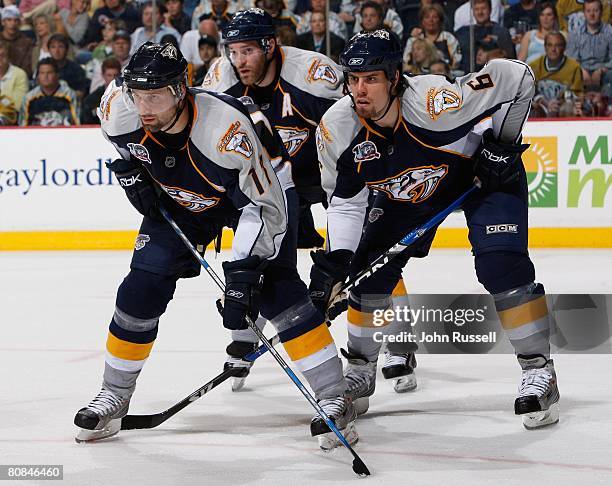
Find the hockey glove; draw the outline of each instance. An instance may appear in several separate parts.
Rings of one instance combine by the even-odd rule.
[[[115,161],[106,164],[109,169],[114,172],[117,179],[126,193],[128,199],[135,209],[144,216],[160,221],[163,220],[158,210],[159,197],[151,179],[144,169],[137,164],[127,160],[121,159],[116,159]]]
[[[314,264],[311,269],[309,291],[312,302],[322,313],[327,319],[332,320],[343,312],[348,309],[348,296],[344,293],[338,293],[349,274],[349,264],[353,254],[350,250],[338,250],[328,253],[323,250],[310,252]]]
[[[254,255],[244,259],[231,262],[226,262],[222,264],[225,275],[226,284],[222,314],[224,327],[233,330],[246,329],[248,326],[245,320],[247,314],[254,322],[257,318],[259,313],[260,295],[263,282],[263,272],[268,262]]]
[[[504,187],[519,180],[521,171],[521,155],[529,146],[529,144],[516,144],[497,141],[492,129],[485,131],[482,137],[481,143],[474,155],[474,165],[473,167],[475,175],[481,181],[482,189],[492,192],[500,190]]]

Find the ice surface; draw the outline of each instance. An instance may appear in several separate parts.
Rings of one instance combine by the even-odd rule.
[[[104,443],[77,445],[74,441],[73,415],[99,391],[107,327],[113,310],[115,290],[128,270],[130,252],[0,253],[1,322],[0,359],[0,464],[64,464],[64,485],[143,485],[354,484],[359,480],[350,469],[351,457],[344,449],[326,454],[318,450],[307,429],[313,411],[270,356],[265,355],[257,363],[244,391],[233,394],[227,382],[154,430],[126,431]],[[381,377],[368,413],[356,422],[361,439],[356,449],[373,473],[367,484],[404,485],[612,485],[612,355],[560,355],[555,358],[561,395],[561,423],[548,429],[527,432],[513,413],[513,402],[520,372],[512,355],[421,355],[419,359],[417,391],[399,396]],[[227,337],[213,304],[218,293],[205,274],[196,279],[181,281],[165,316],[152,354],[140,378],[130,413],[152,413],[166,409],[221,371]],[[612,252],[600,250],[534,250],[532,254],[539,279],[550,293],[608,293]],[[426,260],[411,260],[404,275],[410,292],[441,293],[484,292],[476,280],[470,253],[462,250],[437,250]],[[338,345],[345,345],[346,331],[340,320],[332,326]],[[307,275],[310,260],[305,252],[300,253],[301,275]],[[212,264],[219,270],[223,255]]]

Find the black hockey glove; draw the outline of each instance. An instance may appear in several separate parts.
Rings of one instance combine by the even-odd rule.
[[[343,312],[348,309],[348,296],[344,293],[338,293],[349,274],[349,264],[353,254],[350,250],[338,250],[328,253],[324,250],[312,251],[311,256],[314,263],[311,269],[309,291],[312,302],[322,313],[327,319],[332,320]]]
[[[144,216],[160,221],[163,220],[158,210],[159,197],[151,179],[144,169],[137,164],[127,160],[121,159],[117,159],[112,162],[106,164],[109,169],[114,172],[117,179],[126,193],[128,199],[135,209]]]
[[[501,142],[496,140],[492,128],[484,132],[480,145],[473,156],[474,160],[473,170],[475,175],[480,181],[483,189],[490,192],[497,191],[508,185],[518,181],[521,173],[520,168],[522,163],[521,159],[521,155],[529,146],[529,144],[518,144]]]
[[[226,284],[222,314],[224,327],[233,330],[246,329],[248,326],[245,320],[247,314],[254,322],[257,318],[259,313],[260,295],[263,282],[263,272],[267,264],[266,260],[262,261],[260,257],[254,255],[244,259],[231,262],[224,262],[222,266],[225,274]]]

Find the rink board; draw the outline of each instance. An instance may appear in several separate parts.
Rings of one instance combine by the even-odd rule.
[[[86,127],[82,128],[28,128],[0,130],[0,250],[129,249],[132,245],[141,219],[124,196],[121,189],[104,163],[117,157],[113,148],[102,136],[99,128]],[[525,141],[531,144],[524,157],[529,182],[530,220],[530,247],[612,248],[612,164],[608,136],[612,131],[612,120],[530,121],[525,128]],[[434,246],[448,248],[469,247],[463,214],[452,214],[438,232]],[[324,209],[320,205],[313,208],[317,225],[325,227]],[[232,233],[226,230],[222,244],[226,248],[231,247]]]

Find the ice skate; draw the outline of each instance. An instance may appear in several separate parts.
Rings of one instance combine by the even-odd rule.
[[[118,433],[121,427],[121,419],[127,414],[129,406],[130,399],[123,398],[106,389],[103,387],[96,397],[85,407],[79,410],[74,419],[74,423],[80,429],[75,438],[77,443],[93,441],[113,436]]]
[[[320,406],[343,434],[350,445],[355,444],[358,440],[358,436],[354,424],[356,417],[355,409],[350,399],[344,396],[329,398],[317,400]],[[340,441],[334,432],[332,432],[323,419],[318,414],[313,417],[311,424],[311,435],[318,438],[320,448],[327,451],[341,445]]]
[[[376,369],[377,361],[370,362],[364,357],[356,354],[352,354],[342,349],[342,354],[348,361],[344,373],[347,384],[346,394],[353,402],[357,415],[365,414],[369,407],[369,397],[374,393],[376,385]]]
[[[245,385],[246,379],[254,362],[243,359],[243,358],[257,349],[257,344],[249,342],[233,341],[226,349],[228,355],[224,365],[224,370],[233,369],[232,382],[232,391],[236,392],[242,389]]]
[[[395,354],[388,351],[385,354],[385,360],[381,370],[383,375],[386,380],[392,380],[393,385],[395,392],[402,393],[415,390],[417,386],[417,380],[414,370],[417,364],[414,353],[407,353]]]
[[[559,394],[553,360],[547,360],[543,355],[518,355],[518,360],[523,370],[521,382],[515,402],[515,414],[522,415],[523,425],[529,430],[557,423],[559,419]]]

